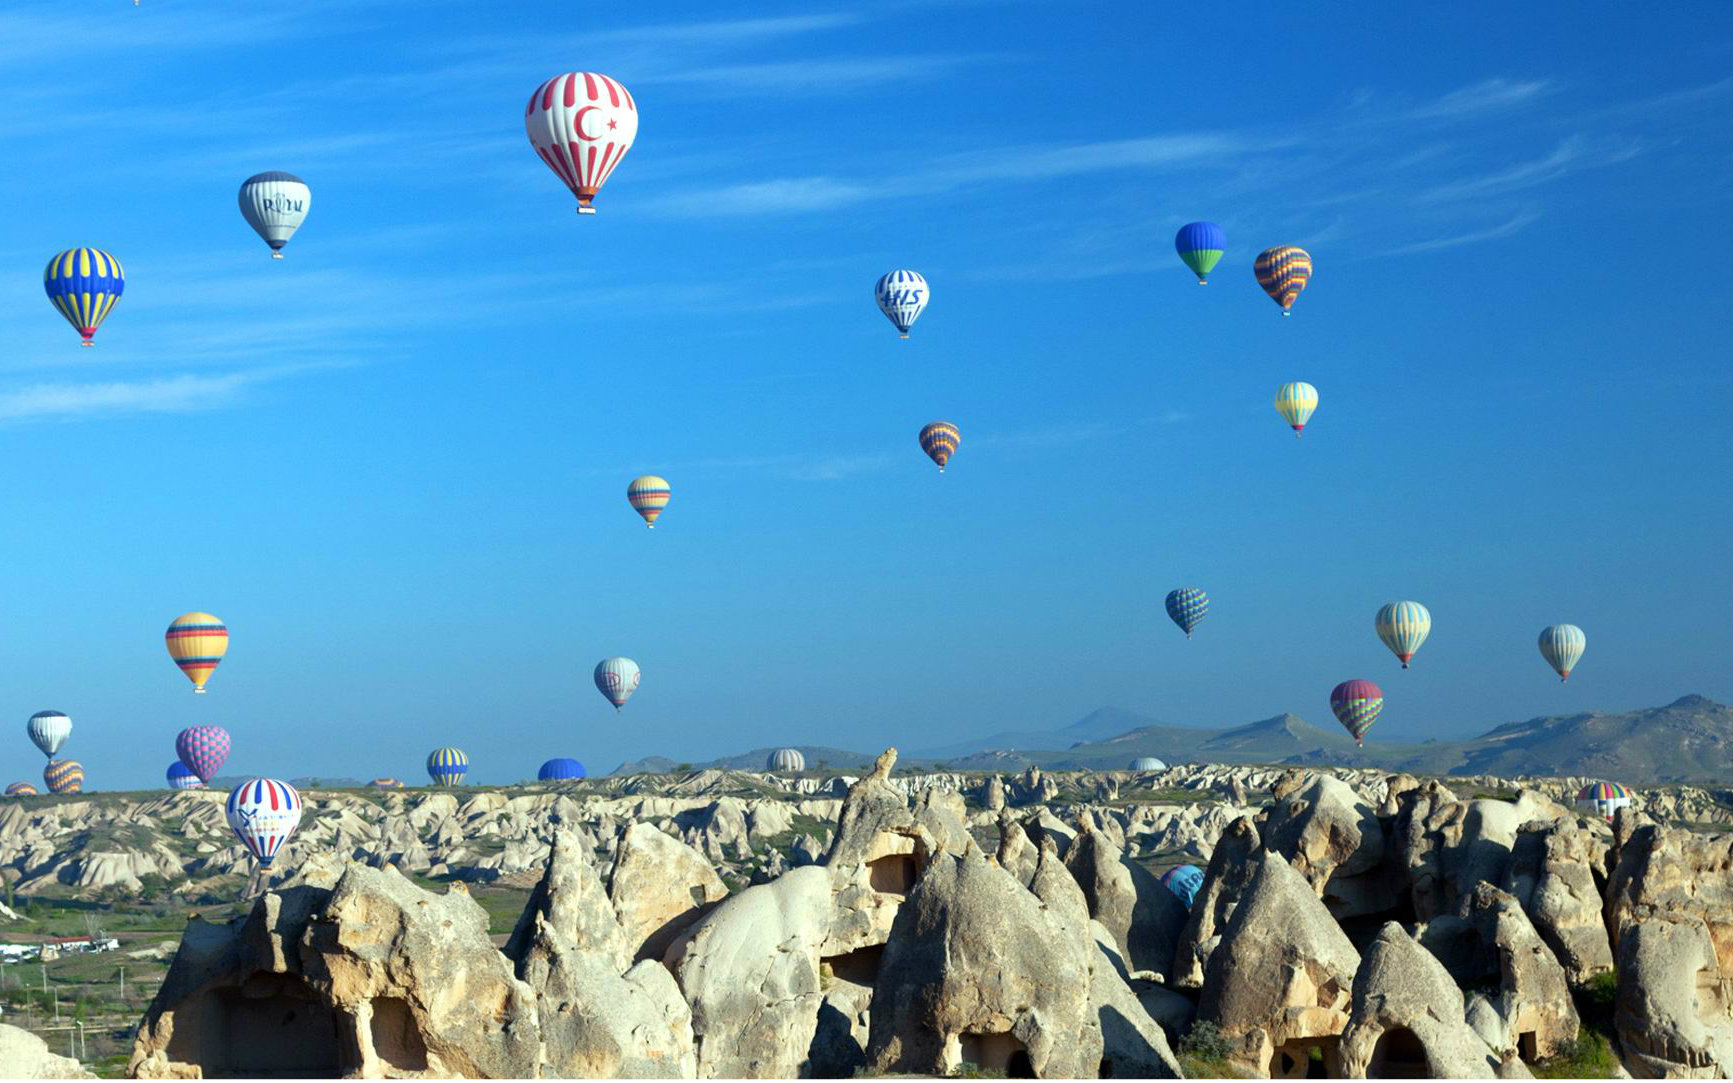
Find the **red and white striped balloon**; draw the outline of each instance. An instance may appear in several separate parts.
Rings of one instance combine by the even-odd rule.
[[[299,825],[304,803],[294,787],[285,782],[264,778],[252,778],[231,790],[226,806],[227,820],[232,830],[263,866],[268,866]]]
[[[578,199],[578,214],[594,214],[593,198],[630,149],[637,133],[638,116],[632,95],[617,81],[602,74],[581,72],[559,75],[536,88],[525,109],[526,131],[537,153]]]

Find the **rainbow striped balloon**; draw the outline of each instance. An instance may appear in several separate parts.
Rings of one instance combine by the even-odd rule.
[[[1577,794],[1576,803],[1579,808],[1611,820],[1619,808],[1632,806],[1633,798],[1629,790],[1619,784],[1610,782],[1596,782],[1583,787]]]
[[[81,764],[71,760],[51,760],[46,767],[43,774],[44,781],[49,791],[56,794],[81,792],[85,776]]]
[[[940,473],[944,472],[945,466],[960,444],[960,431],[956,425],[947,421],[935,421],[923,427],[918,434],[918,440],[922,449],[937,465]]]
[[[61,252],[49,261],[44,274],[44,285],[48,299],[82,337],[82,346],[90,348],[95,333],[124,292],[124,274],[120,264],[108,253],[92,248],[76,248]]]
[[[1330,696],[1331,709],[1340,723],[1354,738],[1357,745],[1363,745],[1363,736],[1376,721],[1383,707],[1383,695],[1379,687],[1367,680],[1357,679],[1343,682],[1333,689]]]
[[[1409,668],[1409,662],[1429,635],[1431,624],[1430,613],[1424,605],[1413,601],[1398,601],[1389,603],[1379,609],[1375,616],[1375,627],[1378,637],[1396,656],[1404,669]]]
[[[461,750],[453,747],[443,747],[432,751],[427,760],[427,772],[435,785],[457,785],[462,783],[467,773],[469,762],[467,755]]]
[[[631,506],[645,521],[649,529],[653,529],[657,520],[670,501],[671,489],[668,482],[659,476],[645,475],[634,479],[628,486],[627,497]]]
[[[1279,414],[1287,421],[1298,437],[1318,405],[1319,397],[1316,388],[1306,382],[1290,382],[1281,386],[1275,396],[1274,405]]]
[[[1294,246],[1278,246],[1266,250],[1257,257],[1253,268],[1258,282],[1269,296],[1281,306],[1283,316],[1289,315],[1291,306],[1305,287],[1312,273],[1312,257],[1304,250]]]
[[[1192,636],[1193,631],[1207,613],[1209,605],[1208,593],[1199,588],[1178,588],[1168,593],[1165,600],[1165,607],[1170,619],[1183,630],[1189,640]]]
[[[252,778],[231,790],[226,805],[226,816],[231,829],[262,866],[268,867],[298,826],[303,810],[303,802],[295,788],[286,782],[265,778]]]
[[[373,788],[403,788],[403,783],[395,778],[383,777],[373,779],[368,782],[367,786]]]
[[[5,787],[3,795],[7,797],[34,796],[40,793],[33,785],[21,781],[12,783]]]
[[[193,684],[195,693],[206,693],[205,684],[225,655],[228,647],[228,632],[222,621],[211,613],[191,612],[175,619],[164,634],[169,655]]]

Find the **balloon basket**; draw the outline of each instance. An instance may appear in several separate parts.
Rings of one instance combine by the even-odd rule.
[[[202,687],[195,687],[193,690],[195,694],[200,694],[202,695],[207,693],[206,689]]]
[[[81,348],[93,348],[94,343],[90,338],[86,337],[80,343]]]
[[[909,339],[909,335],[906,333],[900,333],[899,336],[900,340],[906,341]]]
[[[271,259],[276,260],[281,260],[284,258],[280,250],[273,250],[271,254]]]
[[[592,207],[581,205],[576,210],[576,214],[581,215],[594,215],[598,212]]]

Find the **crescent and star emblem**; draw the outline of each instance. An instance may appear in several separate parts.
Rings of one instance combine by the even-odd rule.
[[[599,136],[585,134],[584,125],[584,119],[586,114],[597,109],[597,106],[591,105],[580,109],[573,115],[572,126],[575,137],[584,141],[595,141]]]

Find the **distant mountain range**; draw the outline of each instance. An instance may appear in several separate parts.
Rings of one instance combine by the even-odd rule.
[[[1258,763],[1309,766],[1363,766],[1431,775],[1594,776],[1642,785],[1671,782],[1726,783],[1733,779],[1733,707],[1690,694],[1666,706],[1613,714],[1587,713],[1506,723],[1470,740],[1399,743],[1372,740],[1361,750],[1345,733],[1286,714],[1224,730],[1165,725],[1135,713],[1111,707],[1098,709],[1072,725],[1050,731],[1008,731],[904,755],[906,764],[976,771],[1015,771],[1034,764],[1050,769],[1125,769],[1135,757],[1154,756],[1167,762]],[[869,755],[828,748],[801,748],[810,767],[859,768],[872,763]],[[768,748],[693,766],[762,769]],[[658,759],[622,765],[618,772],[670,770],[672,762]]]

